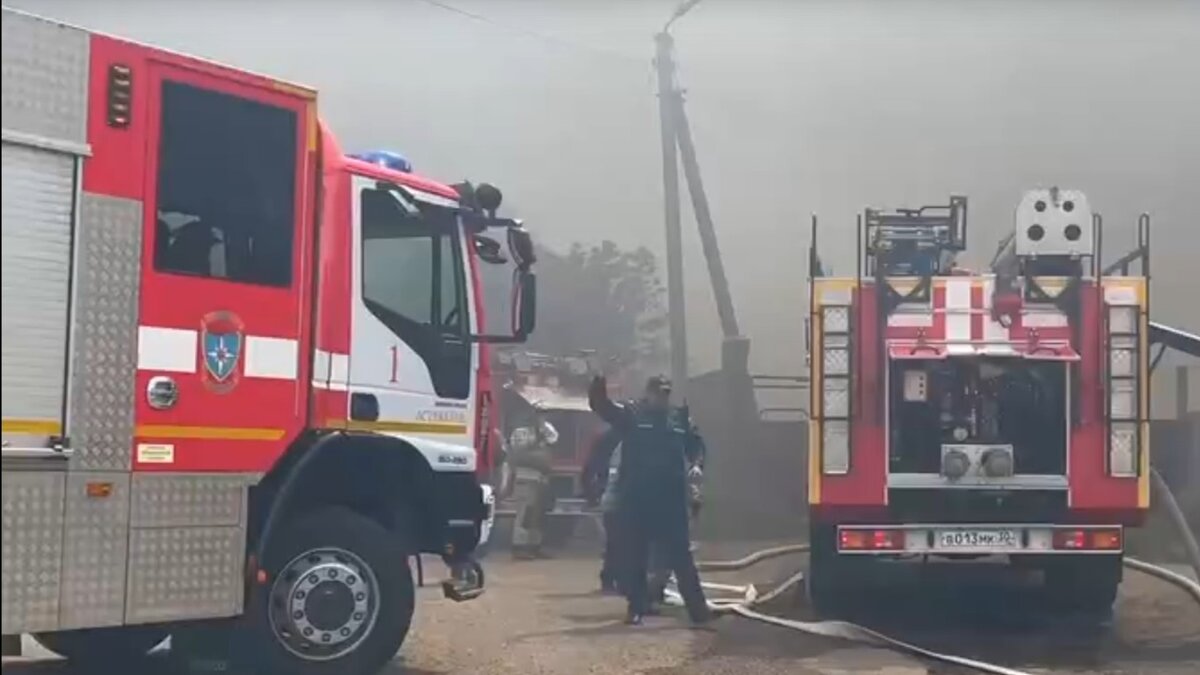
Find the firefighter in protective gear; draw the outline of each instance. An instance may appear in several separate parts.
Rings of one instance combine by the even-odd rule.
[[[550,448],[559,438],[552,424],[544,420],[539,420],[531,427],[519,427],[513,431],[510,440],[509,461],[513,470],[514,494],[517,510],[513,526],[512,551],[514,558],[525,560],[546,557],[542,548],[546,516],[553,506],[550,484],[551,461]]]
[[[657,376],[649,379],[643,398],[631,404],[617,405],[608,398],[604,377],[595,378],[589,391],[589,403],[592,410],[621,433],[621,459],[617,479],[617,513],[625,559],[621,577],[628,604],[627,622],[638,625],[651,608],[647,569],[652,545],[661,553],[664,566],[673,572],[690,617],[694,623],[706,623],[711,616],[690,549],[688,495],[688,466],[700,464],[703,453],[703,444],[687,416],[686,408],[675,409],[670,406],[670,381],[665,377]]]

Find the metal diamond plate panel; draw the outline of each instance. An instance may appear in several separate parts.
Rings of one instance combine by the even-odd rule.
[[[60,619],[62,629],[118,625],[122,623],[124,614],[127,551],[129,536],[129,494],[130,476],[126,473],[70,473],[67,479],[66,512],[66,529]],[[93,494],[89,497],[89,485],[93,486]]]
[[[63,515],[65,474],[58,472],[10,472],[2,475],[2,572],[2,631],[4,635],[26,632],[53,630],[58,627],[63,533]]]
[[[70,385],[68,430],[75,453],[71,460],[71,470],[130,470],[134,425],[135,382],[142,220],[142,204],[136,201],[85,193],[82,198],[77,261],[75,311],[75,332],[72,344],[74,355]]]
[[[183,619],[224,617],[236,615],[242,611],[246,528],[237,527],[203,527],[136,529],[131,532],[126,623],[145,623]]]
[[[1,46],[2,56],[2,115],[4,129],[51,139],[70,141],[81,144],[86,142],[87,94],[89,59],[89,36],[85,31],[40,18],[28,16],[4,9]]]
[[[134,527],[236,526],[243,525],[243,515],[249,480],[246,476],[222,474],[158,474],[136,473],[133,478],[132,523]]]

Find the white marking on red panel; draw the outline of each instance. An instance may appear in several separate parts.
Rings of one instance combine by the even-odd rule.
[[[198,330],[151,326],[139,326],[137,351],[138,355],[138,370],[192,374],[197,373],[199,360],[198,352],[199,334]],[[295,339],[252,335],[245,335],[242,357],[242,376],[247,378],[289,380],[294,381],[298,375],[299,344]]]
[[[946,325],[944,339],[949,343],[971,341],[972,279],[968,277],[961,278],[950,278],[945,281],[945,305]]]
[[[314,385],[321,387],[327,386],[330,374],[331,360],[331,355],[327,350],[317,349],[314,352],[313,375],[312,377]]]
[[[888,339],[892,341],[926,341],[950,344],[958,343],[995,346],[986,348],[972,348],[971,353],[1002,355],[1018,353],[1019,349],[1007,345],[1029,342],[1070,342],[1069,318],[1053,304],[1027,304],[1009,327],[1003,324],[992,314],[992,303],[996,280],[992,274],[972,277],[950,278],[935,281],[931,303],[903,303],[888,319]],[[966,354],[965,348],[947,353]]]
[[[330,380],[330,389],[339,391],[348,389],[349,385],[350,367],[350,358],[348,354],[332,353],[331,357]]]
[[[984,278],[981,290],[983,315],[982,322],[982,337],[983,341],[990,344],[1007,342],[1011,339],[1010,328],[997,320],[993,312],[993,300],[995,292],[995,276],[989,275]]]
[[[296,380],[298,370],[298,342],[293,339],[248,335],[245,339],[245,353],[243,359],[243,376],[273,379]]]
[[[139,369],[163,372],[186,373],[197,373],[198,331],[194,330],[147,326],[139,326],[137,352]]]
[[[348,391],[349,356],[345,354],[328,352],[324,350],[316,350],[314,361],[315,363],[313,385],[318,388],[336,391]]]

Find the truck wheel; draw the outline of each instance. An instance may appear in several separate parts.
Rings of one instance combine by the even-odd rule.
[[[1053,608],[1064,613],[1085,615],[1103,619],[1110,615],[1117,596],[1122,575],[1122,561],[1120,556],[1089,556],[1085,558],[1064,558],[1052,561],[1045,571],[1045,590]]]
[[[846,606],[846,590],[845,575],[836,548],[836,528],[815,525],[810,528],[810,542],[809,565],[805,579],[809,603],[816,613],[824,617],[833,617],[841,614]]]
[[[303,515],[284,528],[264,553],[263,565],[269,580],[248,610],[252,631],[259,638],[252,643],[261,668],[271,675],[366,675],[375,673],[396,655],[408,632],[414,610],[414,588],[402,536],[348,509],[332,508]]]
[[[148,652],[163,642],[170,634],[165,628],[149,626],[127,626],[35,634],[35,638],[41,645],[72,662],[74,667],[82,672],[116,672],[133,671],[147,656]]]

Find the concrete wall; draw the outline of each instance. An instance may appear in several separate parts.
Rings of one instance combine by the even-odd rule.
[[[688,388],[691,411],[705,438],[709,450],[705,484],[705,507],[696,529],[696,538],[714,540],[770,540],[803,538],[807,536],[806,504],[807,454],[807,425],[797,422],[760,422],[756,420],[739,424],[732,419],[719,373],[712,373],[692,379]]]

